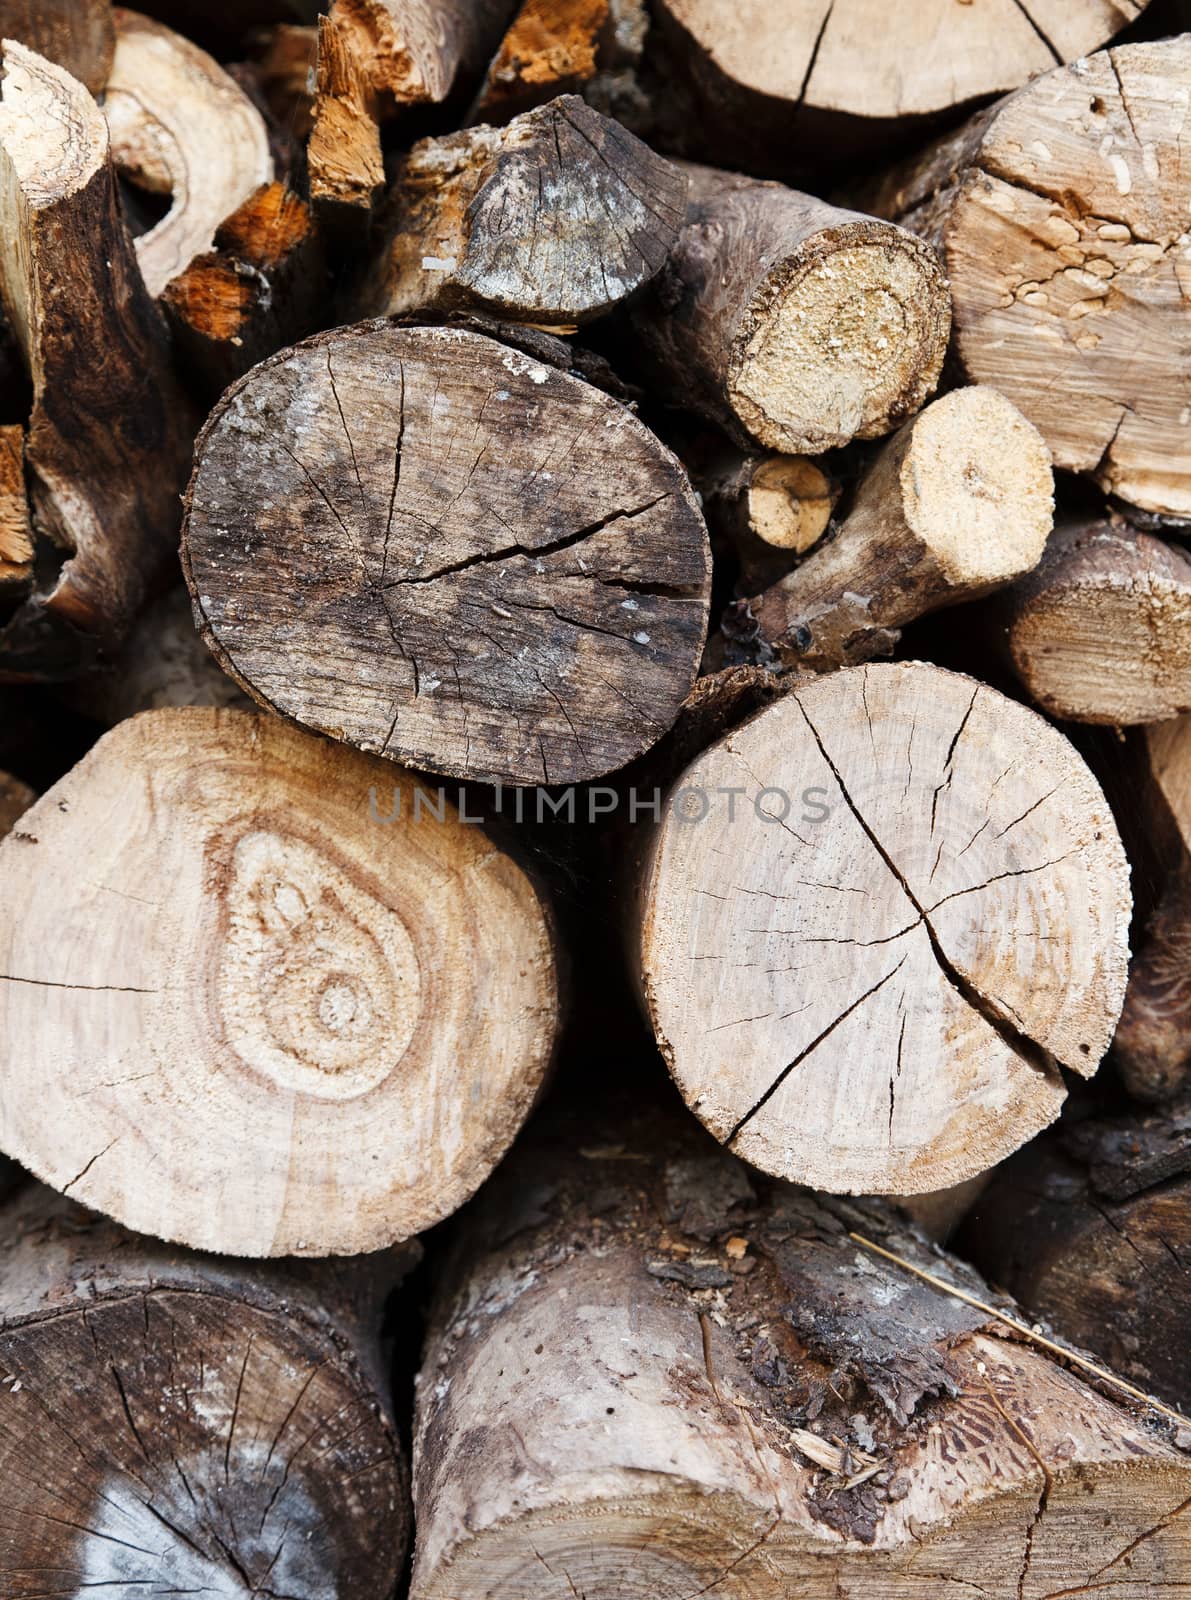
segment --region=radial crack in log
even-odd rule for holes
[[[0,290],[32,375],[34,406],[26,442],[26,461],[35,521],[55,547],[61,570],[26,600],[0,634],[0,675],[66,677],[120,640],[147,590],[159,580],[176,547],[181,489],[189,457],[193,418],[171,372],[165,328],[145,289],[117,205],[106,123],[85,89],[61,70],[9,40],[0,85],[0,206],[5,220],[0,243]]]
[[[205,636],[221,663],[257,700],[320,731],[433,771],[514,783],[567,783],[602,775],[638,755],[668,729],[694,677],[705,634],[710,564],[706,536],[688,481],[675,460],[626,408],[582,381],[478,334],[448,328],[409,330],[373,323],[317,337],[254,369],[217,407],[199,443],[184,539],[184,563]]]
[[[1108,50],[1049,72],[888,178],[865,201],[939,243],[945,259],[954,305],[956,354],[969,380],[999,388],[1041,430],[1059,467],[1091,474],[1104,489],[1149,512],[1180,517],[1191,515],[1191,453],[1187,451],[1186,300],[1189,266],[1185,199],[1191,158],[1183,149],[1180,107],[1191,85],[1191,41],[1185,36]]]
[[[662,268],[685,216],[686,180],[682,173],[617,124],[571,96],[562,96],[500,128],[480,126],[416,145],[398,171],[391,194],[386,242],[362,295],[361,313],[373,315],[477,306],[510,318],[549,324],[580,322],[604,313],[635,292]]]
[[[0,1548],[0,1589],[11,1600],[56,1594],[179,1595],[294,1597],[336,1594],[342,1600],[372,1600],[394,1592],[408,1535],[407,1474],[394,1423],[380,1335],[383,1297],[417,1252],[393,1250],[358,1263],[270,1266],[198,1256],[136,1237],[35,1185],[0,1209],[0,1498],[5,1526]]]
[[[659,1043],[687,1101],[715,1135],[769,1173],[837,1192],[918,1193],[954,1185],[990,1166],[1056,1117],[1065,1094],[1057,1063],[1088,1076],[1109,1044],[1123,998],[1130,902],[1126,861],[1107,804],[1074,749],[1035,714],[964,678],[914,663],[846,671],[794,690],[696,759],[673,787],[668,814],[654,832],[642,879],[638,953],[645,997]]]
[[[171,198],[167,213],[136,240],[137,259],[148,290],[155,297],[200,254],[210,249],[217,226],[274,174],[265,119],[236,83],[210,56],[177,33],[133,11],[117,9],[117,46],[104,100],[104,111],[110,131],[113,163],[130,183]]]
[[[728,428],[743,443],[757,442],[776,451],[816,454],[851,440],[885,435],[921,406],[938,380],[947,343],[950,313],[947,288],[933,252],[903,230],[782,187],[701,167],[683,165],[690,183],[687,221],[671,258],[638,309],[633,324],[665,398],[701,412]]]
[[[0,1115],[0,1145],[47,1181],[145,1233],[217,1250],[249,1255],[355,1253],[415,1234],[452,1211],[489,1174],[535,1100],[550,1058],[558,1019],[554,959],[546,909],[521,870],[476,827],[465,826],[445,798],[421,792],[405,773],[253,713],[192,709],[148,712],[118,725],[35,806],[23,830],[0,846],[0,903],[4,903],[0,1024],[33,1044],[24,1093],[11,1073]],[[60,868],[52,934],[29,905],[51,906],[30,890]]]

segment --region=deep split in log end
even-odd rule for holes
[[[207,641],[226,670],[259,702],[335,738],[438,773],[518,784],[577,782],[620,768],[669,729],[695,676],[706,629],[711,553],[693,492],[678,462],[627,408],[590,384],[482,335],[454,328],[403,329],[376,321],[318,336],[259,365],[221,399],[198,443],[183,540],[183,563]]]
[[[855,667],[797,687],[695,759],[675,784],[667,814],[655,830],[640,883],[639,971],[655,1034],[686,1102],[723,1143],[769,1173],[833,1192],[913,1194],[949,1187],[989,1167],[1055,1118],[1066,1095],[1058,1065],[1090,1076],[1109,1046],[1124,996],[1130,899],[1127,863],[1108,805],[1083,761],[1060,734],[1035,713],[971,680],[922,663]]]
[[[0,902],[4,903],[0,1027],[31,1042],[20,1073],[10,1074],[0,1125],[0,1145],[52,1186],[144,1233],[241,1256],[353,1254],[410,1237],[456,1209],[488,1175],[532,1106],[552,1056],[558,1013],[553,937],[544,901],[514,862],[432,790],[415,802],[416,782],[392,766],[312,737],[277,719],[226,709],[149,711],[114,728],[34,806],[0,848]],[[33,892],[53,879],[55,895]]]

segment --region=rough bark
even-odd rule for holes
[[[1191,558],[1178,548],[1114,520],[1065,526],[1057,530],[1038,569],[1007,593],[1002,614],[1013,669],[1034,700],[1054,717],[1115,725],[1157,722],[1191,710]]]
[[[871,217],[843,211],[796,190],[686,164],[690,187],[687,220],[670,260],[639,308],[633,324],[663,395],[724,425],[739,441],[789,453],[811,453],[889,432],[920,407],[938,381],[950,326],[947,288],[933,253],[911,234]]]
[[[184,563],[205,636],[221,663],[256,699],[317,730],[432,771],[492,781],[569,783],[608,773],[652,745],[671,723],[694,677],[705,633],[710,562],[706,534],[684,472],[629,410],[585,382],[482,335],[454,328],[402,329],[377,321],[317,337],[260,365],[222,399],[199,441],[184,538]]]
[[[1077,752],[1042,718],[973,680],[921,663],[857,667],[802,685],[709,748],[678,778],[651,839],[640,878],[636,953],[647,1007],[660,1047],[687,1102],[718,1139],[765,1171],[833,1192],[915,1194],[951,1186],[988,1168],[1056,1117],[1066,1094],[1058,1065],[1091,1076],[1111,1039],[1124,994],[1130,901],[1126,860],[1108,806]]]
[[[739,565],[738,594],[757,594],[784,576],[827,532],[841,487],[825,467],[808,457],[732,450],[721,453],[696,474],[711,537],[723,541],[734,554]]]
[[[1124,46],[1054,69],[888,180],[868,204],[939,241],[951,284],[957,357],[970,381],[1000,388],[1042,432],[1059,467],[1089,474],[1106,490],[1149,512],[1185,517],[1191,514],[1191,454],[1187,450],[1186,395],[1179,377],[1191,351],[1184,310],[1187,277],[1185,196],[1191,157],[1182,151],[1180,105],[1191,84],[1191,38]]]
[[[110,0],[0,0],[0,39],[12,39],[66,70],[93,94],[100,94],[107,82],[116,45],[115,30]]]
[[[1093,1351],[1134,1382],[1183,1408],[1191,1401],[1191,1351],[1186,1336],[1191,1299],[1191,1104],[1155,1113],[1072,1125],[1030,1145],[1002,1167],[968,1219],[959,1245],[987,1275],[1015,1295],[1032,1314],[1046,1319],[1062,1338]]]
[[[26,466],[35,518],[64,565],[25,601],[0,633],[0,676],[67,676],[116,643],[175,550],[180,516],[178,500],[190,454],[193,418],[171,372],[165,328],[144,287],[130,241],[119,216],[104,117],[81,85],[19,44],[5,47],[0,122],[0,290],[32,376],[34,404],[26,442]]]
[[[1114,1055],[1122,1080],[1132,1097],[1147,1102],[1168,1100],[1191,1085],[1191,715],[1146,728],[1142,752],[1143,769],[1134,797],[1134,808],[1146,833],[1156,841],[1170,871],[1165,886],[1133,962],[1123,1011],[1114,1040]]]
[[[19,425],[0,426],[0,603],[9,604],[24,598],[31,588],[34,578],[34,548],[24,474],[24,428]]]
[[[506,120],[564,93],[581,92],[599,102],[614,92],[618,77],[631,73],[640,60],[649,22],[643,0],[523,0],[490,64],[471,111],[470,120],[494,123]]]
[[[200,254],[210,249],[217,226],[274,175],[266,122],[248,97],[214,59],[179,34],[133,11],[117,10],[117,44],[104,102],[114,165],[130,184],[172,199],[165,216],[136,240],[137,260],[148,291],[155,297]]]
[[[542,900],[514,862],[432,790],[415,805],[413,778],[262,716],[225,709],[148,712],[116,727],[36,805],[0,849],[0,1027],[27,1042],[0,1107],[0,1145],[46,1181],[138,1230],[202,1248],[247,1255],[356,1253],[414,1235],[451,1212],[482,1182],[511,1140],[537,1094],[551,1055],[558,1012],[551,930]]]
[[[749,604],[763,640],[785,661],[800,661],[821,671],[891,651],[902,626],[927,613],[983,595],[1030,571],[1040,561],[1053,520],[1053,479],[1047,447],[1035,428],[995,389],[958,389],[933,402],[885,445],[857,487],[851,510],[834,533],[787,575]]]
[[[352,228],[367,218],[384,178],[380,125],[402,108],[443,102],[470,77],[475,78],[489,59],[512,7],[512,0],[336,0],[319,22],[317,97],[308,154],[311,200],[330,223]]]
[[[759,1180],[722,1151],[672,1135],[656,1110],[635,1139],[639,1103],[617,1126],[573,1127],[553,1147],[520,1148],[478,1203],[436,1300],[417,1400],[413,1475],[418,1538],[413,1600],[471,1600],[490,1595],[721,1595],[736,1600],[836,1600],[847,1595],[929,1600],[960,1594],[1036,1597],[1067,1592],[1146,1598],[1180,1593],[1191,1576],[1191,1462],[1168,1441],[1174,1428],[1140,1405],[1131,1413],[989,1317],[870,1254],[847,1235],[854,1229],[979,1297],[990,1293],[971,1271],[933,1249],[877,1204],[851,1205]]]
[[[385,241],[365,288],[360,309],[365,316],[476,307],[516,320],[547,324],[576,324],[604,313],[642,287],[661,269],[675,242],[685,214],[686,180],[682,173],[617,124],[569,94],[517,117],[505,127],[480,126],[417,144],[398,170],[391,194]]]
[[[4,1506],[0,1585],[9,1600],[35,1600],[53,1594],[336,1596],[343,1600],[388,1600],[395,1590],[408,1533],[407,1472],[393,1422],[380,1341],[381,1302],[408,1263],[408,1249],[359,1262],[269,1268],[163,1249],[35,1185],[0,1207],[0,1498]]]
[[[208,401],[214,399],[244,372],[280,348],[309,333],[325,313],[329,284],[324,248],[306,201],[275,181],[257,190],[215,230],[212,250],[193,259],[187,269],[168,284],[162,297],[177,349]]]

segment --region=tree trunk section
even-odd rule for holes
[[[933,253],[905,231],[782,187],[697,166],[685,166],[690,185],[686,226],[652,293],[643,300],[633,323],[663,397],[702,413],[727,428],[738,441],[788,453],[819,453],[852,440],[882,436],[920,408],[938,380],[949,333],[948,291]]]
[[[340,1600],[388,1600],[395,1589],[409,1530],[406,1467],[394,1427],[380,1341],[381,1302],[409,1261],[396,1251],[363,1263],[270,1269],[162,1249],[35,1185],[0,1206],[0,1382],[0,1493],[5,1509],[0,1585],[9,1600],[39,1600],[50,1586],[56,1594],[335,1595]]]
[[[1126,860],[1108,805],[1074,748],[1042,718],[973,680],[921,663],[857,667],[802,685],[712,746],[677,778],[650,841],[640,879],[636,944],[643,994],[659,1044],[685,1100],[717,1138],[764,1171],[832,1192],[915,1194],[952,1186],[988,1168],[1056,1117],[1065,1095],[1059,1065],[1090,1076],[1110,1043],[1125,989],[1130,901]]]
[[[1046,1319],[1063,1339],[1094,1352],[1135,1383],[1184,1409],[1191,1401],[1191,1355],[1185,1333],[1191,1309],[1191,1103],[1157,1113],[1073,1125],[1030,1145],[1002,1167],[966,1223],[959,1245],[989,1277],[1014,1294],[1032,1314]]]
[[[1030,1346],[1008,1339],[1001,1324],[877,1258],[847,1236],[852,1228],[976,1295],[989,1296],[981,1281],[872,1202],[856,1207],[760,1180],[690,1130],[684,1139],[655,1108],[646,1140],[629,1138],[640,1100],[615,1125],[571,1126],[554,1146],[521,1147],[478,1204],[436,1298],[417,1401],[413,1474],[418,1539],[413,1600],[471,1600],[490,1595],[720,1594],[730,1600],[824,1600],[875,1595],[927,1600],[953,1593],[1036,1597],[1078,1587],[1117,1562],[1129,1597],[1177,1595],[1191,1577],[1191,1529],[1183,1511],[1191,1494],[1191,1463],[1165,1440],[1174,1429],[1140,1405],[1133,1415]]]
[[[827,532],[841,487],[823,465],[805,456],[725,450],[708,462],[696,476],[713,541],[717,538],[735,555],[739,568],[737,594],[756,594],[782,578]]]
[[[95,96],[102,92],[108,80],[116,45],[116,37],[110,0],[3,0],[0,4],[0,39],[18,41],[32,51],[63,68]]]
[[[750,604],[762,637],[780,659],[826,670],[892,651],[904,625],[929,612],[983,595],[1031,570],[1040,560],[1053,520],[1053,479],[1047,447],[1037,432],[1004,397],[989,388],[957,389],[932,403],[885,445],[857,487],[852,508],[834,535]]]
[[[45,1181],[140,1231],[202,1248],[245,1255],[357,1253],[412,1236],[457,1208],[489,1174],[534,1102],[550,1059],[559,1015],[551,929],[542,900],[518,867],[444,798],[391,766],[310,737],[278,720],[230,710],[157,710],[118,725],[36,805],[1,848],[0,1028],[29,1044],[8,1082],[0,1119],[0,1145]]]
[[[0,677],[66,677],[118,643],[144,597],[174,557],[179,521],[178,494],[185,480],[192,433],[190,409],[170,370],[165,328],[145,289],[119,213],[104,118],[85,90],[64,72],[15,43],[5,49],[0,125],[0,207],[4,221],[0,258],[0,291],[32,375],[34,401],[25,454],[35,518],[65,561],[47,589],[32,593],[0,632]]]
[[[1184,518],[1191,514],[1191,474],[1180,372],[1185,352],[1185,186],[1180,177],[1181,98],[1191,86],[1191,39],[1185,36],[1105,51],[1047,73],[887,180],[868,203],[940,243],[951,285],[957,359],[970,381],[999,388],[1035,424],[1051,448],[1056,466],[1090,475],[1106,491],[1150,512]]]
[[[417,144],[404,161],[392,188],[386,241],[364,291],[361,314],[392,315],[415,311],[480,308],[507,318],[545,324],[576,324],[607,312],[655,277],[675,244],[686,210],[686,176],[617,124],[573,96],[563,96],[500,127],[481,126]]]
[[[675,459],[627,409],[591,385],[493,340],[458,328],[400,329],[379,321],[320,335],[256,368],[216,406],[199,443],[184,536],[183,562],[205,636],[221,663],[257,700],[321,732],[435,772],[514,784],[577,782],[620,768],[668,729],[694,677],[705,637],[710,559],[706,535],[689,483]]]

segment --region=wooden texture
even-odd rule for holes
[[[206,637],[223,666],[259,701],[319,731],[436,772],[517,783],[579,781],[617,768],[656,741],[672,721],[694,677],[705,633],[710,562],[706,536],[689,484],[677,462],[626,408],[586,383],[487,337],[452,328],[401,330],[379,321],[322,335],[259,366],[220,401],[199,442],[184,539],[184,564]]]
[[[1191,353],[1186,297],[1189,279],[1187,194],[1191,156],[1183,147],[1181,107],[1191,89],[1191,36],[1119,47],[1054,69],[888,179],[867,202],[940,243],[954,302],[955,353],[969,380],[999,388],[1037,426],[1051,447],[1056,466],[1089,474],[1107,491],[1151,512],[1184,517],[1191,513],[1191,458],[1185,373]]]
[[[249,63],[253,80],[276,123],[302,145],[308,141],[314,122],[314,85],[317,66],[317,26],[281,23],[261,31],[252,41]]]
[[[641,874],[637,951],[644,994],[658,1042],[684,1098],[717,1138],[767,1172],[834,1192],[912,1194],[948,1187],[981,1172],[1055,1118],[1065,1097],[1059,1064],[1089,1076],[1108,1047],[1124,995],[1130,903],[1127,864],[1108,806],[1077,752],[1040,717],[970,679],[921,663],[856,667],[801,686],[706,750],[676,781]]]
[[[380,1341],[381,1300],[408,1262],[408,1252],[369,1257],[366,1262],[269,1268],[163,1249],[35,1186],[0,1206],[0,1585],[7,1600],[40,1600],[53,1595],[337,1596],[337,1600],[388,1600],[395,1587],[408,1534],[407,1474],[393,1419]]]
[[[1039,568],[1007,593],[1003,615],[1013,668],[1035,701],[1053,716],[1087,722],[1123,725],[1161,721],[1191,709],[1191,557],[1178,547],[1112,520],[1057,529]]]
[[[165,328],[144,287],[118,208],[104,118],[85,90],[61,69],[11,42],[4,50],[3,97],[0,108],[0,291],[31,373],[34,401],[24,454],[34,513],[60,558],[45,587],[35,590],[0,631],[0,676],[66,676],[117,642],[176,549],[180,512],[178,499],[190,453],[192,417],[170,369]]]
[[[1158,1113],[1071,1125],[1033,1143],[1001,1168],[966,1223],[960,1247],[996,1282],[1014,1294],[1032,1314],[1044,1318],[1063,1339],[1099,1354],[1114,1370],[1184,1410],[1191,1402],[1191,1352],[1186,1335],[1191,1306],[1191,1104]]]
[[[167,213],[136,241],[137,260],[147,288],[155,297],[200,254],[210,249],[217,226],[274,174],[267,129],[258,109],[216,61],[181,35],[133,11],[116,10],[117,48],[104,100],[115,166],[132,184],[172,198]]]
[[[686,212],[686,176],[632,135],[570,94],[517,117],[505,127],[480,126],[417,144],[402,163],[391,190],[385,242],[359,309],[363,315],[389,315],[422,310],[478,307],[512,319],[548,324],[578,323],[608,311],[656,276],[673,247]]]
[[[823,670],[891,651],[904,625],[929,612],[983,595],[1034,568],[1040,559],[1053,521],[1053,477],[1046,445],[1038,433],[1002,395],[988,388],[953,389],[909,422],[882,449],[856,488],[850,511],[834,534],[749,605],[764,639],[783,661],[799,661]]]
[[[581,92],[599,106],[615,94],[621,80],[630,78],[641,57],[649,22],[644,0],[523,0],[490,62],[470,114],[471,121],[502,122],[564,93]]]
[[[0,601],[7,603],[23,598],[31,588],[34,578],[34,548],[24,474],[24,428],[19,425],[0,426]]]
[[[703,465],[696,475],[710,532],[733,553],[739,565],[738,594],[756,594],[785,575],[827,531],[841,487],[824,466],[805,456],[725,450]]]
[[[885,435],[921,406],[938,380],[949,331],[948,291],[933,253],[907,232],[783,187],[686,164],[690,188],[686,226],[652,293],[641,302],[634,325],[662,394],[725,425],[743,443],[757,442],[774,451],[815,454],[851,440]]]
[[[94,95],[104,90],[112,64],[116,41],[110,0],[3,0],[0,4],[0,40],[12,39],[63,68]]]
[[[213,249],[192,259],[188,267],[165,287],[163,302],[178,352],[206,398],[214,400],[230,383],[267,356],[311,331],[325,311],[330,281],[323,247],[308,204],[281,183],[271,182],[254,191],[214,232]]]
[[[0,1106],[0,1146],[57,1188],[141,1231],[205,1248],[246,1255],[355,1253],[409,1237],[448,1214],[475,1190],[507,1147],[538,1092],[552,1048],[558,1013],[551,937],[543,904],[515,863],[432,792],[424,796],[441,814],[414,805],[414,779],[255,713],[194,709],[150,712],[119,725],[35,806],[1,848],[0,1029],[29,1043],[20,1072],[9,1072]]]
[[[853,1228],[967,1291],[990,1294],[970,1270],[934,1250],[877,1204],[851,1205],[761,1181],[712,1145],[674,1140],[654,1107],[642,1128],[638,1100],[611,1134],[606,1123],[571,1125],[554,1150],[520,1147],[478,1203],[437,1294],[417,1399],[413,1482],[418,1536],[413,1600],[478,1600],[482,1596],[720,1595],[727,1600],[934,1600],[968,1594],[1027,1600],[1073,1592],[1129,1600],[1177,1596],[1191,1579],[1191,1465],[1168,1441],[1174,1427],[1141,1405],[1131,1414],[989,1318],[868,1253],[847,1236]]]
[[[490,56],[512,7],[512,0],[335,0],[319,22],[318,77],[313,129],[308,148],[311,200],[331,221],[350,222],[353,213],[365,217],[385,179],[379,125],[402,108],[442,103],[469,75],[477,76]]]

